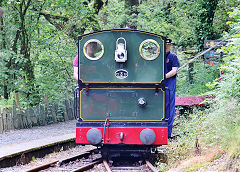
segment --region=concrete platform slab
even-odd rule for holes
[[[47,147],[54,146],[52,145],[63,143],[63,142],[74,141],[76,136],[75,137],[75,133],[69,133],[71,134],[67,134],[58,136],[51,137],[51,136],[36,140],[26,141],[18,143],[11,144],[0,146],[0,161],[6,158],[10,158],[17,155],[24,153],[25,153],[42,148]]]

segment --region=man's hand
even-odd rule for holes
[[[78,80],[78,67],[74,67],[74,71],[73,78],[76,80]]]
[[[166,74],[166,78],[170,78],[176,75],[177,73],[178,67],[172,67],[172,70],[170,71]]]

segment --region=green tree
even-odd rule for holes
[[[220,38],[220,35],[216,33],[215,28],[214,30],[213,24],[215,12],[218,6],[219,0],[198,0],[198,5],[199,3],[196,13],[197,11],[197,19],[198,21],[196,25],[196,32],[195,32],[197,39],[198,44],[201,51],[204,49],[204,39],[216,39]]]
[[[26,0],[14,1],[10,0],[8,1],[0,1],[5,13],[0,17],[1,21],[0,45],[1,47],[0,58],[1,73],[0,75],[1,87],[0,91],[4,98],[8,99],[10,94],[19,92],[22,105],[33,105],[40,102],[46,95],[57,100],[67,95],[72,88],[73,83],[72,78],[72,59],[77,53],[77,47],[75,43],[77,36],[87,32],[100,29],[97,21],[96,16],[104,4],[103,2],[98,0],[90,1],[80,0],[76,1],[64,0],[56,0],[38,1]],[[59,94],[59,87],[64,93]]]
[[[34,33],[35,25],[30,24],[36,22],[37,14],[30,11],[31,0],[25,1],[26,0],[16,1],[3,1],[1,5],[6,8],[6,15],[3,16],[3,20],[8,22],[2,24],[2,45],[1,49],[3,49],[1,56],[3,68],[4,77],[2,78],[5,84],[4,87],[4,97],[8,99],[10,91],[20,91],[16,83],[18,83],[17,79],[21,79],[22,82],[26,85],[25,90],[21,90],[27,98],[39,99],[36,93],[37,90],[34,81],[35,77],[34,72],[34,67],[30,57],[31,43],[31,39],[33,31]],[[33,4],[37,7],[41,6],[41,1]],[[14,29],[16,30],[9,32],[9,29]]]

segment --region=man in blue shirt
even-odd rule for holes
[[[177,79],[176,81],[178,67],[180,67],[179,61],[175,53],[170,52],[171,44],[172,40],[171,39],[167,39],[166,42],[166,64],[165,68],[166,76],[166,87],[168,87],[168,88],[165,92],[165,109],[166,119],[168,119],[168,137],[171,138],[172,129],[173,121],[174,123],[175,109],[175,101],[176,83]],[[169,107],[169,103],[170,105],[170,110]],[[169,98],[169,94],[170,92],[170,96]]]

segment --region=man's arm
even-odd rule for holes
[[[172,70],[170,71],[166,74],[166,78],[170,78],[176,75],[177,73],[178,67],[172,67]]]
[[[76,80],[78,80],[78,67],[74,67],[74,71],[73,78]]]

